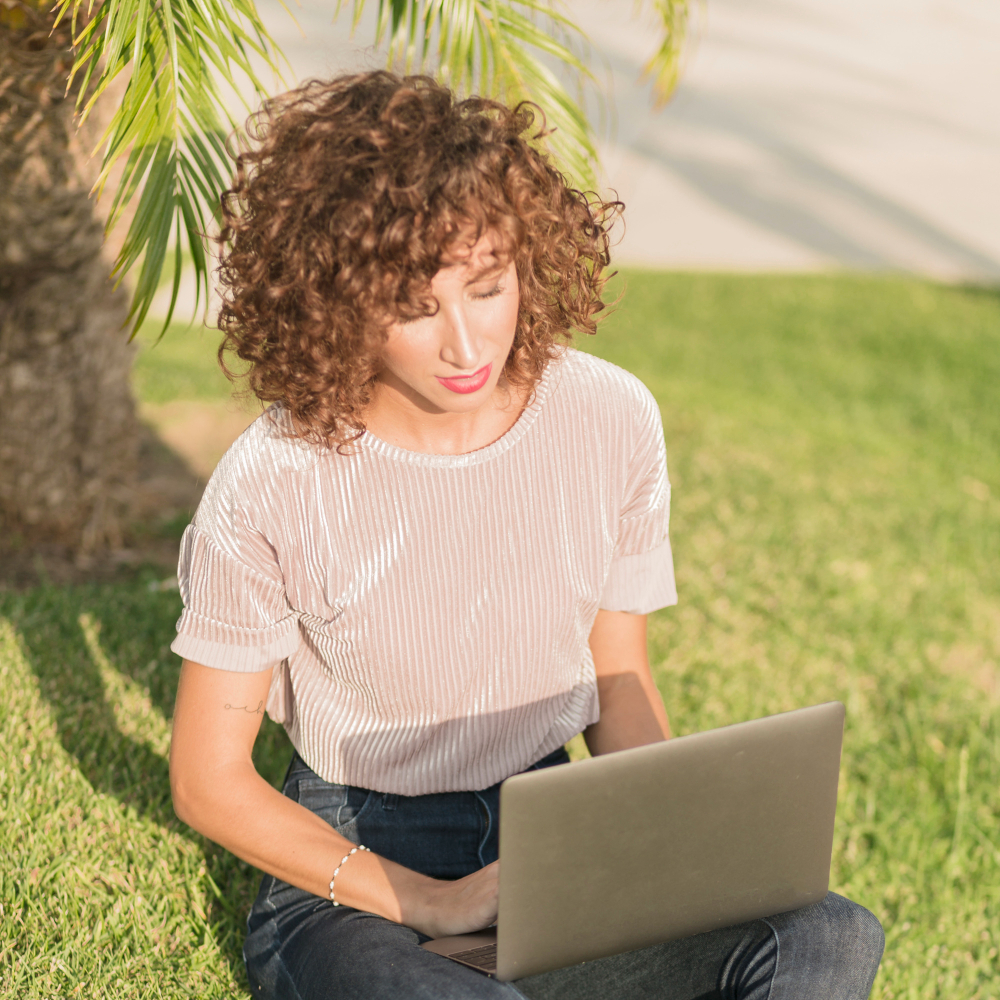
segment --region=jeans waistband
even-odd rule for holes
[[[289,768],[282,792],[330,824],[340,834],[355,844],[363,844],[384,857],[436,878],[460,878],[496,860],[498,851],[500,783],[483,790],[435,793],[411,797],[325,781],[296,753]],[[566,763],[570,758],[561,746],[525,770],[537,770]]]

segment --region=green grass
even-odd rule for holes
[[[133,387],[137,397],[142,403],[163,404],[179,399],[202,401],[224,401],[229,398],[232,387],[217,364],[216,355],[222,336],[219,331],[183,322],[173,322],[161,338],[159,323],[147,320],[137,337],[140,347],[133,369]]]
[[[833,698],[844,700],[848,713],[832,885],[871,908],[887,927],[887,953],[873,995],[879,1000],[1000,999],[1000,437],[1000,294],[889,278],[628,274],[627,298],[596,339],[582,345],[640,374],[662,403],[674,488],[672,528],[681,605],[653,616],[650,635],[657,676],[678,734]],[[250,869],[178,824],[170,809],[164,752],[178,663],[168,650],[179,600],[138,584],[0,594],[0,848],[7,859],[0,886],[0,995],[22,997],[246,997],[239,943],[256,876]],[[169,392],[213,394],[212,348],[170,333],[162,346],[139,357],[136,386],[149,401],[166,402]],[[282,732],[268,723],[256,749],[261,770],[278,781],[289,752]]]
[[[848,715],[833,875],[834,886],[873,909],[886,925],[888,946],[875,997],[1000,998],[1000,711],[1000,405],[1000,294],[899,280],[846,277],[762,278],[630,274],[625,304],[592,348],[642,376],[662,404],[674,492],[672,528],[681,605],[655,617],[652,632],[660,686],[679,733],[833,698],[846,702]]]

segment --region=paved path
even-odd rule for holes
[[[661,115],[654,116],[636,79],[649,38],[641,22],[607,16],[608,7],[628,8],[614,0],[580,0],[572,8],[613,67],[618,115],[617,142],[608,147],[605,161],[610,177],[632,209],[622,257],[680,267],[796,268],[831,266],[909,270],[945,278],[1000,280],[1000,2],[986,0],[707,0],[699,43],[675,99]]]
[[[706,0],[686,74],[674,100],[661,114],[652,112],[648,88],[639,82],[640,68],[654,41],[648,22],[634,16],[632,0],[569,0],[569,10],[594,41],[595,65],[611,76],[613,132],[603,146],[608,182],[627,203],[627,231],[617,253],[619,261],[682,268],[807,270],[832,267],[905,270],[947,279],[1000,281],[1000,1],[985,0]],[[296,79],[383,64],[368,44],[373,36],[370,10],[351,43],[348,11],[333,23],[334,0],[303,0],[296,13],[305,34],[300,34],[276,0],[260,0],[260,9],[290,59]]]

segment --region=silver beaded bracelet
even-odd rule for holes
[[[334,907],[342,905],[334,899],[334,882],[341,869],[349,859],[353,855],[359,851],[368,851],[370,854],[370,849],[363,845],[359,845],[353,848],[343,857],[334,871],[329,885],[330,891],[329,897]]]

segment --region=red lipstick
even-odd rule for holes
[[[446,378],[435,376],[440,383],[451,391],[461,394],[468,394],[480,390],[487,382],[491,374],[492,364],[490,363],[468,376]]]

